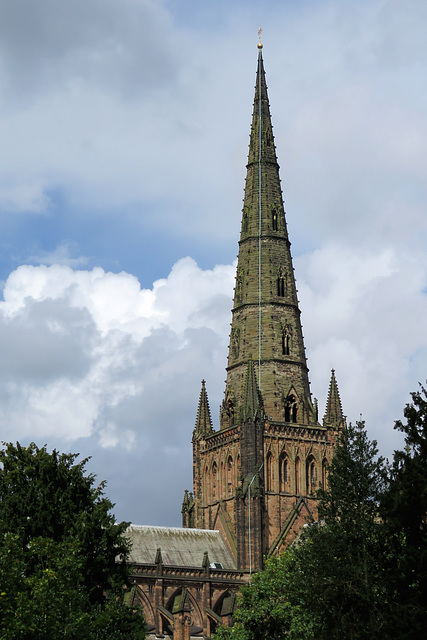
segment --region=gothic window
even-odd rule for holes
[[[285,330],[282,334],[282,354],[285,355],[289,355],[290,353],[290,337],[289,332]]]
[[[230,495],[232,494],[233,486],[233,460],[231,456],[229,456],[227,462],[227,494]]]
[[[297,422],[298,407],[297,406],[296,402],[295,402],[292,407],[292,422],[295,423]]]
[[[243,231],[246,232],[248,231],[248,217],[247,208],[244,208],[243,213],[243,223],[242,228],[243,226]]]
[[[208,489],[209,483],[209,471],[207,466],[206,465],[204,476],[203,491],[203,495],[204,503],[208,505],[209,499],[209,493]]]
[[[214,461],[212,468],[212,499],[215,500],[217,496],[217,482],[218,480],[217,475],[218,477],[217,470],[217,466],[215,462]]]
[[[317,473],[316,464],[313,456],[309,456],[306,463],[306,484],[307,494],[313,494],[316,490],[317,486]]]
[[[286,453],[283,453],[280,458],[279,463],[279,474],[280,492],[285,492],[289,491],[289,461]]]
[[[295,461],[295,492],[296,494],[300,494],[300,473],[301,469],[300,460],[298,456]]]
[[[298,408],[297,401],[294,395],[290,394],[287,398],[285,402],[285,422],[291,422],[296,423],[298,416]]]
[[[270,451],[267,456],[267,484],[266,488],[268,492],[273,490],[273,456]]]
[[[286,293],[286,276],[283,268],[281,267],[279,270],[277,280],[277,293],[278,297],[284,297]]]
[[[324,458],[322,462],[322,485],[323,489],[326,489],[327,483],[327,466],[328,464],[326,458]]]
[[[277,231],[278,229],[278,219],[277,212],[274,208],[272,211],[272,229],[273,231]]]

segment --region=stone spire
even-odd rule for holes
[[[195,428],[194,433],[194,437],[199,437],[213,432],[213,428],[212,423],[208,398],[205,385],[205,380],[202,380],[202,386],[200,394]]]
[[[309,425],[317,422],[310,394],[308,374],[296,288],[286,222],[273,134],[261,46],[259,51],[242,220],[229,349],[225,398],[221,413],[221,428],[226,428],[241,414],[245,393],[245,384],[247,364],[252,353],[267,418],[273,422],[292,422]],[[285,408],[291,402],[292,412]]]
[[[339,391],[335,375],[334,369],[332,369],[328,395],[327,404],[323,421],[323,425],[326,427],[338,427],[343,424],[344,424],[345,420],[342,409]]]

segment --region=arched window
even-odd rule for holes
[[[290,336],[288,331],[284,330],[282,334],[282,354],[285,355],[289,355],[290,353]]]
[[[248,231],[248,213],[246,207],[243,211],[243,221],[242,227],[243,225],[243,231],[246,232]]]
[[[277,231],[278,229],[278,219],[277,212],[274,208],[272,211],[272,229],[273,231]]]
[[[209,489],[208,491],[209,483],[209,473],[208,466],[206,466],[205,469],[203,487],[203,495],[204,503],[208,505],[209,499]]]
[[[212,498],[214,501],[217,497],[217,484],[218,480],[217,465],[215,461],[212,466]]]
[[[227,495],[231,495],[233,491],[233,460],[231,456],[231,454],[228,458],[227,463],[227,470],[226,487]]]
[[[280,492],[285,492],[289,491],[289,461],[286,453],[282,453],[279,462],[279,476]]]
[[[312,494],[316,491],[317,487],[317,472],[315,460],[311,454],[306,462],[306,484],[307,494]]]
[[[285,422],[291,422],[296,423],[298,416],[298,406],[296,398],[292,393],[287,398],[285,402]]]
[[[295,492],[296,494],[300,494],[301,487],[300,478],[301,466],[299,457],[298,456],[295,460]]]
[[[278,297],[284,297],[286,288],[285,283],[285,278],[286,277],[278,275],[280,276],[277,279],[277,293]]]
[[[273,473],[273,456],[271,452],[269,452],[267,456],[267,470],[266,487],[267,491],[272,491],[273,489],[273,480],[274,482]]]
[[[328,463],[325,457],[322,462],[322,485],[323,489],[326,489],[327,485],[327,471]]]
[[[295,402],[292,407],[292,422],[295,423],[297,422],[297,418],[298,408],[296,402]]]

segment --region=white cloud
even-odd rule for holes
[[[127,508],[162,503],[167,525],[172,503],[160,500],[165,483],[180,494],[181,478],[191,474],[190,434],[194,422],[200,379],[206,377],[214,419],[222,396],[234,269],[230,264],[202,271],[189,257],[171,265],[168,248],[194,256],[200,244],[211,252],[205,264],[214,264],[217,251],[229,263],[236,252],[223,249],[237,244],[254,81],[259,4],[254,1],[190,5],[186,2],[163,3],[152,0],[78,0],[68,3],[46,0],[0,1],[0,139],[0,217],[6,273],[11,272],[10,255],[28,256],[46,266],[21,266],[9,274],[0,308],[0,426],[3,440],[29,437],[78,446],[106,462],[100,476],[120,474],[126,489],[115,499],[127,501],[130,467],[140,470],[141,481],[163,470],[156,500],[151,486],[139,486],[141,500],[132,499]],[[391,450],[391,425],[425,373],[427,194],[427,95],[424,79],[427,56],[425,30],[426,4],[391,0],[362,0],[358,3],[327,0],[321,3],[267,2],[263,25],[265,66],[298,283],[313,393],[324,407],[330,368],[335,366],[345,411],[353,421],[362,412],[371,430]],[[137,253],[132,263],[143,277],[151,268],[170,275],[143,289],[135,275],[78,267],[128,264],[122,239],[137,232]],[[141,518],[123,509],[124,517]]]
[[[22,435],[44,438],[53,434],[69,442],[99,431],[101,447],[110,447],[132,443],[135,429],[150,439],[150,412],[143,407],[137,423],[126,407],[127,402],[141,402],[137,399],[159,396],[162,412],[168,404],[160,395],[165,385],[182,376],[182,367],[194,367],[203,344],[199,344],[199,332],[216,335],[215,341],[205,338],[211,360],[215,350],[225,351],[225,338],[229,315],[229,303],[234,274],[234,266],[219,266],[211,271],[202,271],[192,259],[186,258],[176,263],[168,278],[155,282],[151,290],[141,290],[136,277],[126,273],[106,273],[99,268],[88,271],[76,271],[64,265],[42,266],[21,266],[9,276],[4,289],[4,302],[0,303],[0,322],[4,356],[0,374],[7,380],[0,415],[4,437],[15,437],[17,424]],[[112,420],[115,413],[120,413],[120,422]],[[161,423],[158,428],[168,430],[168,424]]]
[[[398,251],[387,246],[377,250],[329,244],[295,261],[313,391],[317,394],[324,390],[325,369],[335,368],[342,397],[344,411],[353,422],[362,414],[366,420],[370,435],[378,439],[384,452],[390,455],[394,446],[398,447],[399,439],[391,430],[395,420],[401,417],[404,405],[409,401],[409,392],[427,377],[427,369],[420,376],[420,368],[413,365],[418,359],[418,354],[427,348],[427,339],[424,329],[427,316],[427,257],[424,251],[410,253],[404,246]],[[326,398],[323,396],[320,403],[323,410]]]

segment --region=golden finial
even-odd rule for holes
[[[258,34],[259,38],[258,48],[261,49],[263,48],[263,43],[262,45],[261,38],[262,30],[261,25],[258,30]]]

